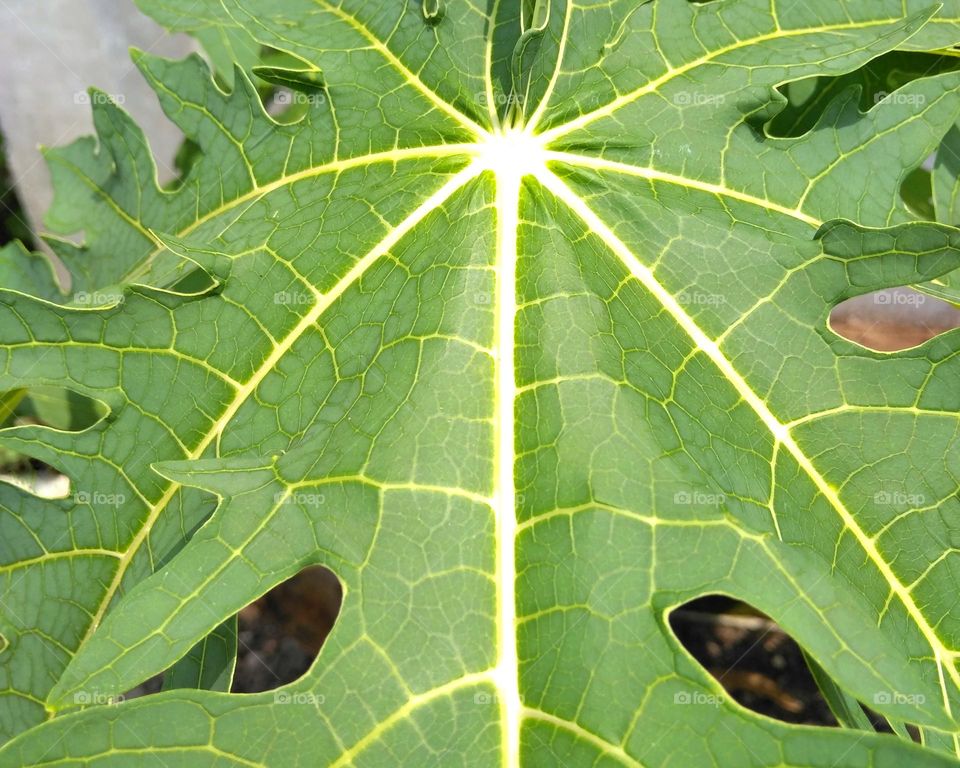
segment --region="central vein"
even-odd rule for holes
[[[520,221],[520,193],[522,181],[530,159],[521,146],[512,142],[510,134],[506,134],[495,144],[481,161],[494,172],[496,183],[497,246],[496,261],[496,421],[497,425],[495,510],[496,516],[498,620],[498,658],[494,673],[504,734],[503,768],[515,768],[520,765],[520,742],[521,704],[518,675],[519,659],[517,646],[516,563],[517,514],[514,471],[516,378],[515,373],[515,328],[517,309],[517,258]]]
[[[515,545],[517,526],[514,474],[515,392],[515,340],[517,239],[519,224],[519,201],[520,179],[497,176],[498,247],[496,268],[497,282],[497,471],[496,485],[497,547],[497,578],[499,601],[499,651],[495,679],[498,686],[501,712],[504,719],[505,743],[504,767],[511,768],[519,765],[519,746],[520,708],[516,630],[516,554]]]

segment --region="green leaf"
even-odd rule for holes
[[[887,720],[895,735],[907,742],[912,742],[912,738],[904,723],[898,719],[888,717]],[[948,744],[946,750],[949,753],[953,753],[956,745]]]
[[[209,635],[203,639],[185,656],[165,673],[163,685],[164,690],[187,688],[228,692],[231,686],[237,657],[237,618],[233,617],[219,626]]]
[[[951,754],[955,754],[956,748],[956,743],[954,737],[950,734],[941,732],[927,728],[920,729],[921,743],[933,749]]]
[[[805,654],[805,659],[815,681],[830,709],[842,727],[871,732],[875,730],[870,720],[858,701],[841,689],[813,658]]]
[[[846,93],[851,100],[859,93],[860,110],[866,111],[886,100],[893,99],[922,110],[926,99],[925,95],[905,86],[932,73],[954,72],[960,67],[960,58],[955,50],[941,52],[894,52],[887,54],[848,74],[830,78],[813,78],[788,84],[785,89],[788,105],[771,120],[769,128],[773,133],[789,136],[801,136],[815,127],[834,100],[840,101]],[[912,218],[955,224],[959,221],[954,208],[959,167],[960,133],[953,127],[936,148],[937,163],[933,173],[929,172],[927,165],[913,167],[901,180],[901,194]],[[958,272],[917,286],[920,290],[945,300],[960,304],[960,294],[957,289]]]
[[[14,390],[4,394],[0,399],[0,427],[6,426],[8,422],[13,416],[18,406],[22,401],[27,392],[21,390]]]
[[[946,135],[940,145],[933,174],[933,201],[937,220],[946,223],[955,224],[960,223],[960,211],[958,207],[960,196],[960,127],[954,126]],[[960,272],[955,272],[918,286],[925,292],[960,306]]]
[[[198,40],[209,57],[215,70],[231,88],[234,84],[234,66],[238,65],[248,73],[258,63],[261,47],[244,29],[233,24],[229,16],[218,2],[197,2],[193,0],[135,0],[138,7],[162,25],[172,31],[189,33]]]
[[[921,31],[904,42],[901,47],[905,49],[916,50],[947,49],[960,43],[960,2],[956,0],[944,0],[936,9],[933,17],[928,25]],[[929,7],[924,4],[922,0],[918,2],[909,0],[903,5],[908,11],[914,11]]]
[[[787,106],[775,116],[770,125],[771,133],[798,136],[812,129],[818,118],[834,99],[849,89],[859,87],[860,110],[867,111],[891,94],[914,80],[938,73],[952,71],[960,67],[960,58],[940,53],[894,51],[877,58],[856,70],[841,76],[826,78],[812,78],[787,84],[784,89],[788,100]]]
[[[771,136],[762,128],[784,105],[777,88],[789,80],[841,76],[913,41],[957,32],[924,4],[772,1],[466,4],[222,0],[232,26],[304,63],[270,75],[324,91],[300,121],[282,125],[268,117],[241,69],[233,93],[220,92],[198,58],[176,63],[136,56],[169,115],[203,152],[178,190],[159,191],[140,132],[116,106],[97,104],[100,152],[89,141],[52,155],[60,190],[51,220],[88,235],[69,263],[90,284],[122,285],[122,296],[106,304],[57,306],[15,291],[0,291],[0,390],[63,385],[109,406],[109,416],[79,434],[25,426],[0,433],[0,442],[49,462],[74,480],[73,498],[52,503],[0,486],[3,714],[0,766],[137,763],[152,752],[177,765],[500,765],[957,766],[960,624],[954,612],[960,478],[956,332],[897,355],[875,353],[841,339],[827,326],[831,308],[853,295],[938,278],[960,266],[960,230],[916,220],[900,195],[903,178],[930,154],[960,115],[960,75],[946,70],[915,78],[865,112],[858,91],[842,89],[802,135]],[[679,645],[666,617],[675,606],[710,592],[739,597],[779,622],[840,688],[889,717],[940,733],[951,755],[889,736],[788,726],[743,711]],[[315,564],[329,567],[344,584],[343,610],[313,669],[281,691],[241,696],[184,688],[104,707],[147,677],[183,663],[225,621],[276,585]]]
[[[64,301],[63,293],[51,262],[45,254],[29,252],[20,242],[16,241],[0,248],[0,283],[6,290],[16,290],[52,301]]]

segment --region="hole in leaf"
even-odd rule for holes
[[[342,602],[342,587],[336,576],[327,569],[319,566],[306,569],[275,588],[240,612],[239,616],[237,665],[232,690],[236,693],[255,693],[273,690],[293,682],[307,672],[319,653],[337,618]]]
[[[91,427],[106,415],[107,411],[104,405],[86,396],[65,388],[40,386],[9,391],[0,395],[0,428],[35,424],[45,426],[62,431],[78,432]]]
[[[117,697],[117,702],[139,698],[159,692],[163,689],[163,673],[150,678],[135,688],[127,692],[121,697]]]
[[[0,393],[0,429],[22,426],[38,425],[66,432],[78,432],[93,426],[107,414],[106,406],[86,396],[65,388],[49,387],[32,387]],[[0,478],[42,498],[53,499],[64,498],[69,495],[70,485],[67,479],[41,461],[17,451],[15,447],[0,446]]]
[[[836,726],[836,721],[807,667],[799,646],[774,622],[748,605],[723,596],[707,596],[690,602],[672,611],[669,617],[671,628],[683,646],[726,690],[740,704],[756,712],[785,722]]]
[[[848,340],[875,351],[894,352],[917,346],[945,332],[960,327],[960,309],[944,300],[905,287],[880,291],[849,299],[834,308],[830,318],[830,327],[839,335]]]
[[[925,166],[915,169],[908,174],[901,185],[900,192],[901,198],[914,215],[924,220],[935,221],[936,217],[933,198],[932,173]]]
[[[27,248],[33,250],[36,246],[31,229],[27,222],[23,207],[16,190],[17,186],[14,182],[6,157],[6,149],[2,133],[0,133],[0,248],[11,241],[20,240]]]
[[[204,270],[200,268],[193,268],[186,272],[184,276],[171,285],[170,291],[190,296],[197,296],[205,294],[211,291],[217,287],[217,281],[209,274]]]
[[[673,610],[669,617],[671,629],[684,647],[724,688],[730,696],[743,706],[760,714],[789,723],[835,727],[839,725],[808,665],[808,659],[793,639],[775,622],[748,604],[725,596],[711,595],[693,600]],[[895,728],[881,715],[864,705],[862,723],[847,726],[887,733],[895,733],[905,740],[920,741],[919,730],[910,724],[895,723]],[[860,706],[853,698],[848,697],[852,706]],[[829,681],[824,670],[819,672]]]
[[[173,193],[182,188],[187,180],[192,169],[202,156],[202,149],[199,144],[188,138],[184,138],[174,158],[174,168],[177,173],[176,177],[169,181],[164,188]]]
[[[41,499],[50,500],[66,499],[70,496],[71,484],[68,478],[40,462],[5,449],[0,448],[0,483],[13,486]]]
[[[232,693],[249,694],[271,691],[296,681],[307,672],[318,655],[336,620],[342,604],[342,588],[338,578],[329,570],[319,566],[306,569],[246,607],[237,615],[236,664],[230,689]],[[178,666],[190,659],[189,655],[163,673],[156,675],[117,698],[118,702],[147,696],[170,689],[192,689],[198,687],[197,668],[188,663],[183,667]],[[229,672],[224,665],[230,657],[216,652],[215,646],[212,657],[207,653],[203,676],[214,676],[199,686],[207,689],[222,690]],[[213,634],[232,638],[226,647],[233,647],[232,630],[228,621]]]
[[[878,105],[888,95],[931,72],[943,73],[956,70],[960,65],[960,61],[949,54],[936,54],[929,52],[894,51],[878,57],[859,69],[836,77],[820,76],[789,82],[778,88],[787,102],[766,128],[770,134],[779,137],[798,137],[813,129],[829,110],[832,102],[850,88],[859,88],[859,111],[866,113]]]

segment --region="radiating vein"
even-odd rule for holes
[[[798,208],[791,208],[721,185],[661,171],[651,167],[643,167],[586,155],[560,151],[549,151],[545,153],[548,159],[568,164],[577,167],[628,175],[653,181],[657,181],[722,197],[757,206],[766,210],[789,216],[817,228],[823,225],[821,221],[805,213]]]
[[[515,325],[517,313],[517,256],[519,229],[519,212],[522,171],[516,167],[513,173],[498,173],[496,180],[496,205],[498,225],[496,266],[497,282],[497,406],[496,489],[498,616],[499,643],[497,668],[495,672],[505,724],[504,768],[515,768],[519,765],[520,695],[518,677],[519,665],[516,632],[516,543],[517,525],[514,469],[516,386],[515,357]]]
[[[253,204],[272,192],[300,181],[330,173],[337,173],[381,163],[397,163],[411,160],[461,156],[469,157],[477,155],[477,144],[450,144],[391,150],[367,154],[341,160],[334,160],[290,174],[282,175],[270,183],[255,187],[199,217],[188,226],[175,233],[167,233],[179,238],[186,237],[204,224],[245,203]],[[122,278],[118,284],[130,283],[148,273],[153,260],[167,248],[160,243],[156,248]],[[134,225],[152,241],[156,242],[154,234],[137,221]]]
[[[849,24],[826,25],[818,27],[806,27],[789,30],[776,29],[764,34],[739,40],[732,44],[715,49],[681,66],[669,69],[661,75],[628,93],[622,95],[601,107],[586,113],[570,121],[539,134],[546,144],[552,142],[603,118],[612,116],[621,109],[635,102],[644,96],[653,93],[674,79],[710,62],[728,53],[757,44],[794,37],[840,31],[847,29],[863,29],[875,26],[889,25],[903,19],[883,19]],[[531,133],[535,133],[537,125],[532,123],[526,129]]]
[[[913,619],[931,647],[939,670],[944,668],[943,658],[954,659],[955,653],[946,647],[926,618],[907,587],[903,584],[880,553],[875,540],[867,534],[839,497],[837,490],[830,485],[799,446],[788,428],[777,419],[760,396],[755,393],[748,383],[717,346],[696,323],[671,293],[662,286],[653,274],[599,216],[557,176],[549,171],[538,175],[539,182],[577,215],[587,226],[623,263],[630,273],[657,299],[703,354],[709,358],[761,420],[776,440],[786,448],[823,496],[831,505]],[[952,661],[945,665],[947,673],[956,687],[960,690],[960,674]],[[945,701],[949,699],[944,688]]]
[[[568,732],[576,738],[590,744],[603,755],[612,757],[625,766],[632,768],[645,768],[642,764],[632,757],[619,745],[613,744],[598,736],[588,731],[576,723],[556,716],[543,711],[525,707],[523,714],[525,718],[549,724],[554,727]]]
[[[478,175],[481,169],[474,164],[454,176],[426,200],[348,271],[328,293],[321,295],[316,303],[291,332],[273,348],[271,353],[237,392],[221,416],[204,435],[187,459],[199,459],[222,432],[243,405],[296,342],[300,338],[313,327],[328,308],[335,302],[373,265],[431,213],[441,207],[458,190]],[[153,525],[179,488],[179,484],[171,482],[159,501],[151,507],[146,519],[127,549],[92,621],[78,647],[82,646],[97,628],[119,587],[128,568],[140,546],[149,534]]]

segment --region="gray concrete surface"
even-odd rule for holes
[[[127,49],[132,45],[160,55],[180,58],[194,48],[191,40],[184,35],[171,36],[142,14],[130,0],[0,0],[0,128],[4,133],[12,173],[32,229],[41,230],[42,217],[52,197],[48,172],[37,146],[56,146],[93,132],[87,88],[94,85],[114,97],[144,127],[156,155],[161,178],[172,178],[171,163],[181,139],[180,134],[164,117],[154,95],[131,62]]]

